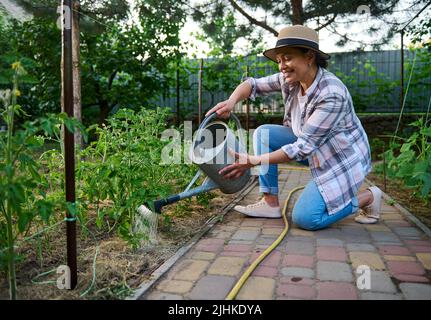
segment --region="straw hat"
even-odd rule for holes
[[[330,55],[323,52],[319,49],[319,42],[318,35],[316,31],[310,28],[300,25],[295,25],[281,29],[278,35],[276,45],[275,47],[267,50],[263,53],[266,57],[275,62],[276,62],[276,54],[280,52],[279,49],[286,47],[300,47],[307,48],[313,50],[319,54],[324,59],[329,59]]]

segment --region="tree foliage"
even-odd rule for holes
[[[361,0],[346,1],[342,0],[311,0],[307,1],[297,0],[276,0],[272,1],[254,0],[204,0],[196,4],[191,11],[192,18],[201,25],[205,35],[218,42],[222,45],[226,52],[230,52],[232,40],[243,39],[258,41],[269,35],[276,36],[279,26],[297,24],[307,25],[318,31],[324,29],[335,35],[337,40],[336,45],[342,47],[349,43],[355,44],[359,50],[368,48],[377,49],[391,40],[405,21],[396,14],[402,2],[398,0],[372,0],[365,3]],[[370,9],[370,15],[368,20],[360,25],[361,30],[352,30],[351,25],[361,19],[361,15],[357,15],[358,9],[362,5],[367,5]],[[416,12],[425,4],[426,0],[410,1],[409,11]],[[220,27],[219,19],[233,21],[228,26],[234,34],[223,32],[227,25]],[[369,43],[354,36],[359,32],[366,34],[373,40]],[[236,19],[228,19],[233,15]]]
[[[91,1],[82,1],[84,10],[92,9],[95,23],[101,26],[102,32],[88,32],[84,30],[81,34],[82,101],[84,119],[88,122],[103,122],[109,113],[121,107],[137,108],[151,101],[163,88],[166,78],[163,74],[167,71],[172,60],[178,54],[179,40],[179,31],[183,24],[185,18],[181,3],[173,0],[139,0],[135,9],[139,13],[133,22],[121,20],[122,16],[111,15],[112,11],[97,12],[99,7],[91,7]],[[49,112],[58,112],[60,108],[60,84],[61,34],[56,25],[56,19],[48,16],[33,19],[22,23],[14,20],[11,24],[0,23],[0,43],[8,44],[0,47],[0,86],[10,82],[10,77],[3,71],[9,68],[12,61],[22,61],[33,81],[23,86],[22,108],[30,115],[36,116]],[[43,3],[52,1],[39,1]]]

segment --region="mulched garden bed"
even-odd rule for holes
[[[55,271],[58,266],[66,263],[66,256],[65,223],[44,235],[40,240],[26,243],[18,251],[22,258],[17,264],[17,287],[19,299],[122,299],[128,296],[163,263],[174,254],[205,226],[206,222],[218,213],[218,210],[231,201],[235,195],[226,195],[217,190],[211,192],[212,198],[207,205],[202,205],[194,198],[181,201],[164,209],[164,213],[159,217],[158,244],[134,250],[113,231],[109,231],[107,227],[101,230],[96,228],[93,224],[89,224],[89,231],[77,228],[78,268],[78,284],[75,290],[61,290],[57,288],[56,283],[57,276]],[[9,299],[8,286],[6,275],[1,273],[0,284],[0,299]],[[94,216],[94,212],[89,214],[89,219]],[[97,245],[98,252],[96,257]]]
[[[412,193],[417,190],[410,188],[406,187],[402,181],[386,178],[386,192],[384,189],[384,178],[382,174],[376,173],[371,173],[366,177],[375,184],[382,190],[398,203],[404,207],[420,220],[423,223],[429,228],[431,228],[431,203],[426,203],[421,199],[417,197]]]

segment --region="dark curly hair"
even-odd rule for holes
[[[315,56],[315,61],[318,66],[326,69],[328,66],[328,60],[322,57],[322,55],[318,52],[307,48],[299,47],[297,48],[304,54],[309,52],[310,51],[314,52]]]

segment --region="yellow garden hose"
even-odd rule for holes
[[[246,270],[229,293],[226,298],[226,300],[234,300],[240,290],[249,277],[256,268],[264,259],[268,255],[275,249],[284,238],[288,231],[287,210],[290,199],[293,193],[300,190],[305,188],[305,186],[299,186],[290,191],[285,201],[282,213],[282,216],[285,226],[281,234]],[[309,169],[298,167],[290,167],[287,169],[291,170],[304,171],[309,171]]]

